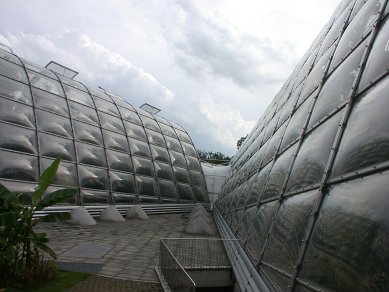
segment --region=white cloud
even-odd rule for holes
[[[276,1],[252,0],[190,0],[186,1],[166,0],[153,1],[123,0],[108,1],[96,0],[73,0],[54,2],[50,0],[4,0],[0,12],[0,42],[5,42],[20,56],[44,66],[49,60],[54,60],[81,73],[75,78],[93,87],[101,86],[125,97],[135,106],[147,102],[162,109],[161,115],[184,126],[192,137],[198,148],[215,151],[221,151],[228,155],[234,154],[236,140],[249,132],[253,122],[259,118],[316,35],[328,19],[338,0],[321,1],[317,0]]]
[[[37,61],[43,66],[50,60],[54,60],[81,73],[80,78],[89,85],[90,84],[95,86],[99,85],[116,92],[129,99],[129,101],[136,104],[151,100],[161,106],[170,103],[174,98],[174,93],[169,89],[163,85],[152,75],[133,65],[121,55],[110,51],[102,45],[97,43],[85,34],[80,34],[76,32],[67,31],[56,36],[48,35],[39,35],[21,33],[15,34],[0,35],[2,40],[17,52],[21,52],[22,56],[32,60]]]
[[[228,147],[235,148],[237,140],[242,136],[244,136],[251,131],[256,121],[245,121],[238,110],[231,109],[231,106],[225,103],[217,103],[210,97],[206,98],[201,98],[199,104],[201,116],[197,120],[201,121],[205,127],[208,125],[216,140]]]

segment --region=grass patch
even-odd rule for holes
[[[59,291],[63,291],[74,286],[80,282],[88,278],[91,274],[76,272],[59,270],[56,279],[50,281],[37,283],[24,287],[23,289],[7,288],[3,291],[8,292],[25,291],[46,292]]]

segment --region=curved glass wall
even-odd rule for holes
[[[188,134],[181,126],[132,106],[117,95],[92,89],[76,81],[34,64],[0,48],[0,182],[15,192],[24,192],[24,203],[29,203],[31,192],[35,187],[41,173],[57,156],[62,159],[53,187],[76,187],[79,193],[68,203],[82,205],[148,203],[209,202],[204,178],[197,153]]]
[[[231,169],[216,205],[238,239],[253,264],[268,286],[277,291],[387,291],[389,284],[389,200],[388,192],[389,166],[389,59],[388,55],[389,23],[389,6],[385,0],[346,0],[341,2],[328,23],[316,39],[309,50],[255,126],[231,162]]]

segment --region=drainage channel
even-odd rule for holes
[[[225,249],[224,244],[229,241],[236,241],[236,239],[186,238],[163,238],[160,242],[160,265],[156,270],[158,274],[165,291],[181,292],[188,291],[192,292],[197,291],[201,292],[206,291],[233,291],[235,280],[230,262]]]

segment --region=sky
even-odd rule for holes
[[[75,79],[95,88],[99,86],[123,96],[131,105],[140,106],[146,102],[160,109],[159,115],[184,127],[191,137],[197,149],[218,152],[231,156],[236,152],[236,140],[249,133],[320,31],[328,21],[340,0],[280,0],[276,1],[250,0],[85,0],[54,1],[50,0],[1,0],[0,21],[0,42],[12,48],[15,53],[42,66],[53,60],[79,72]]]

